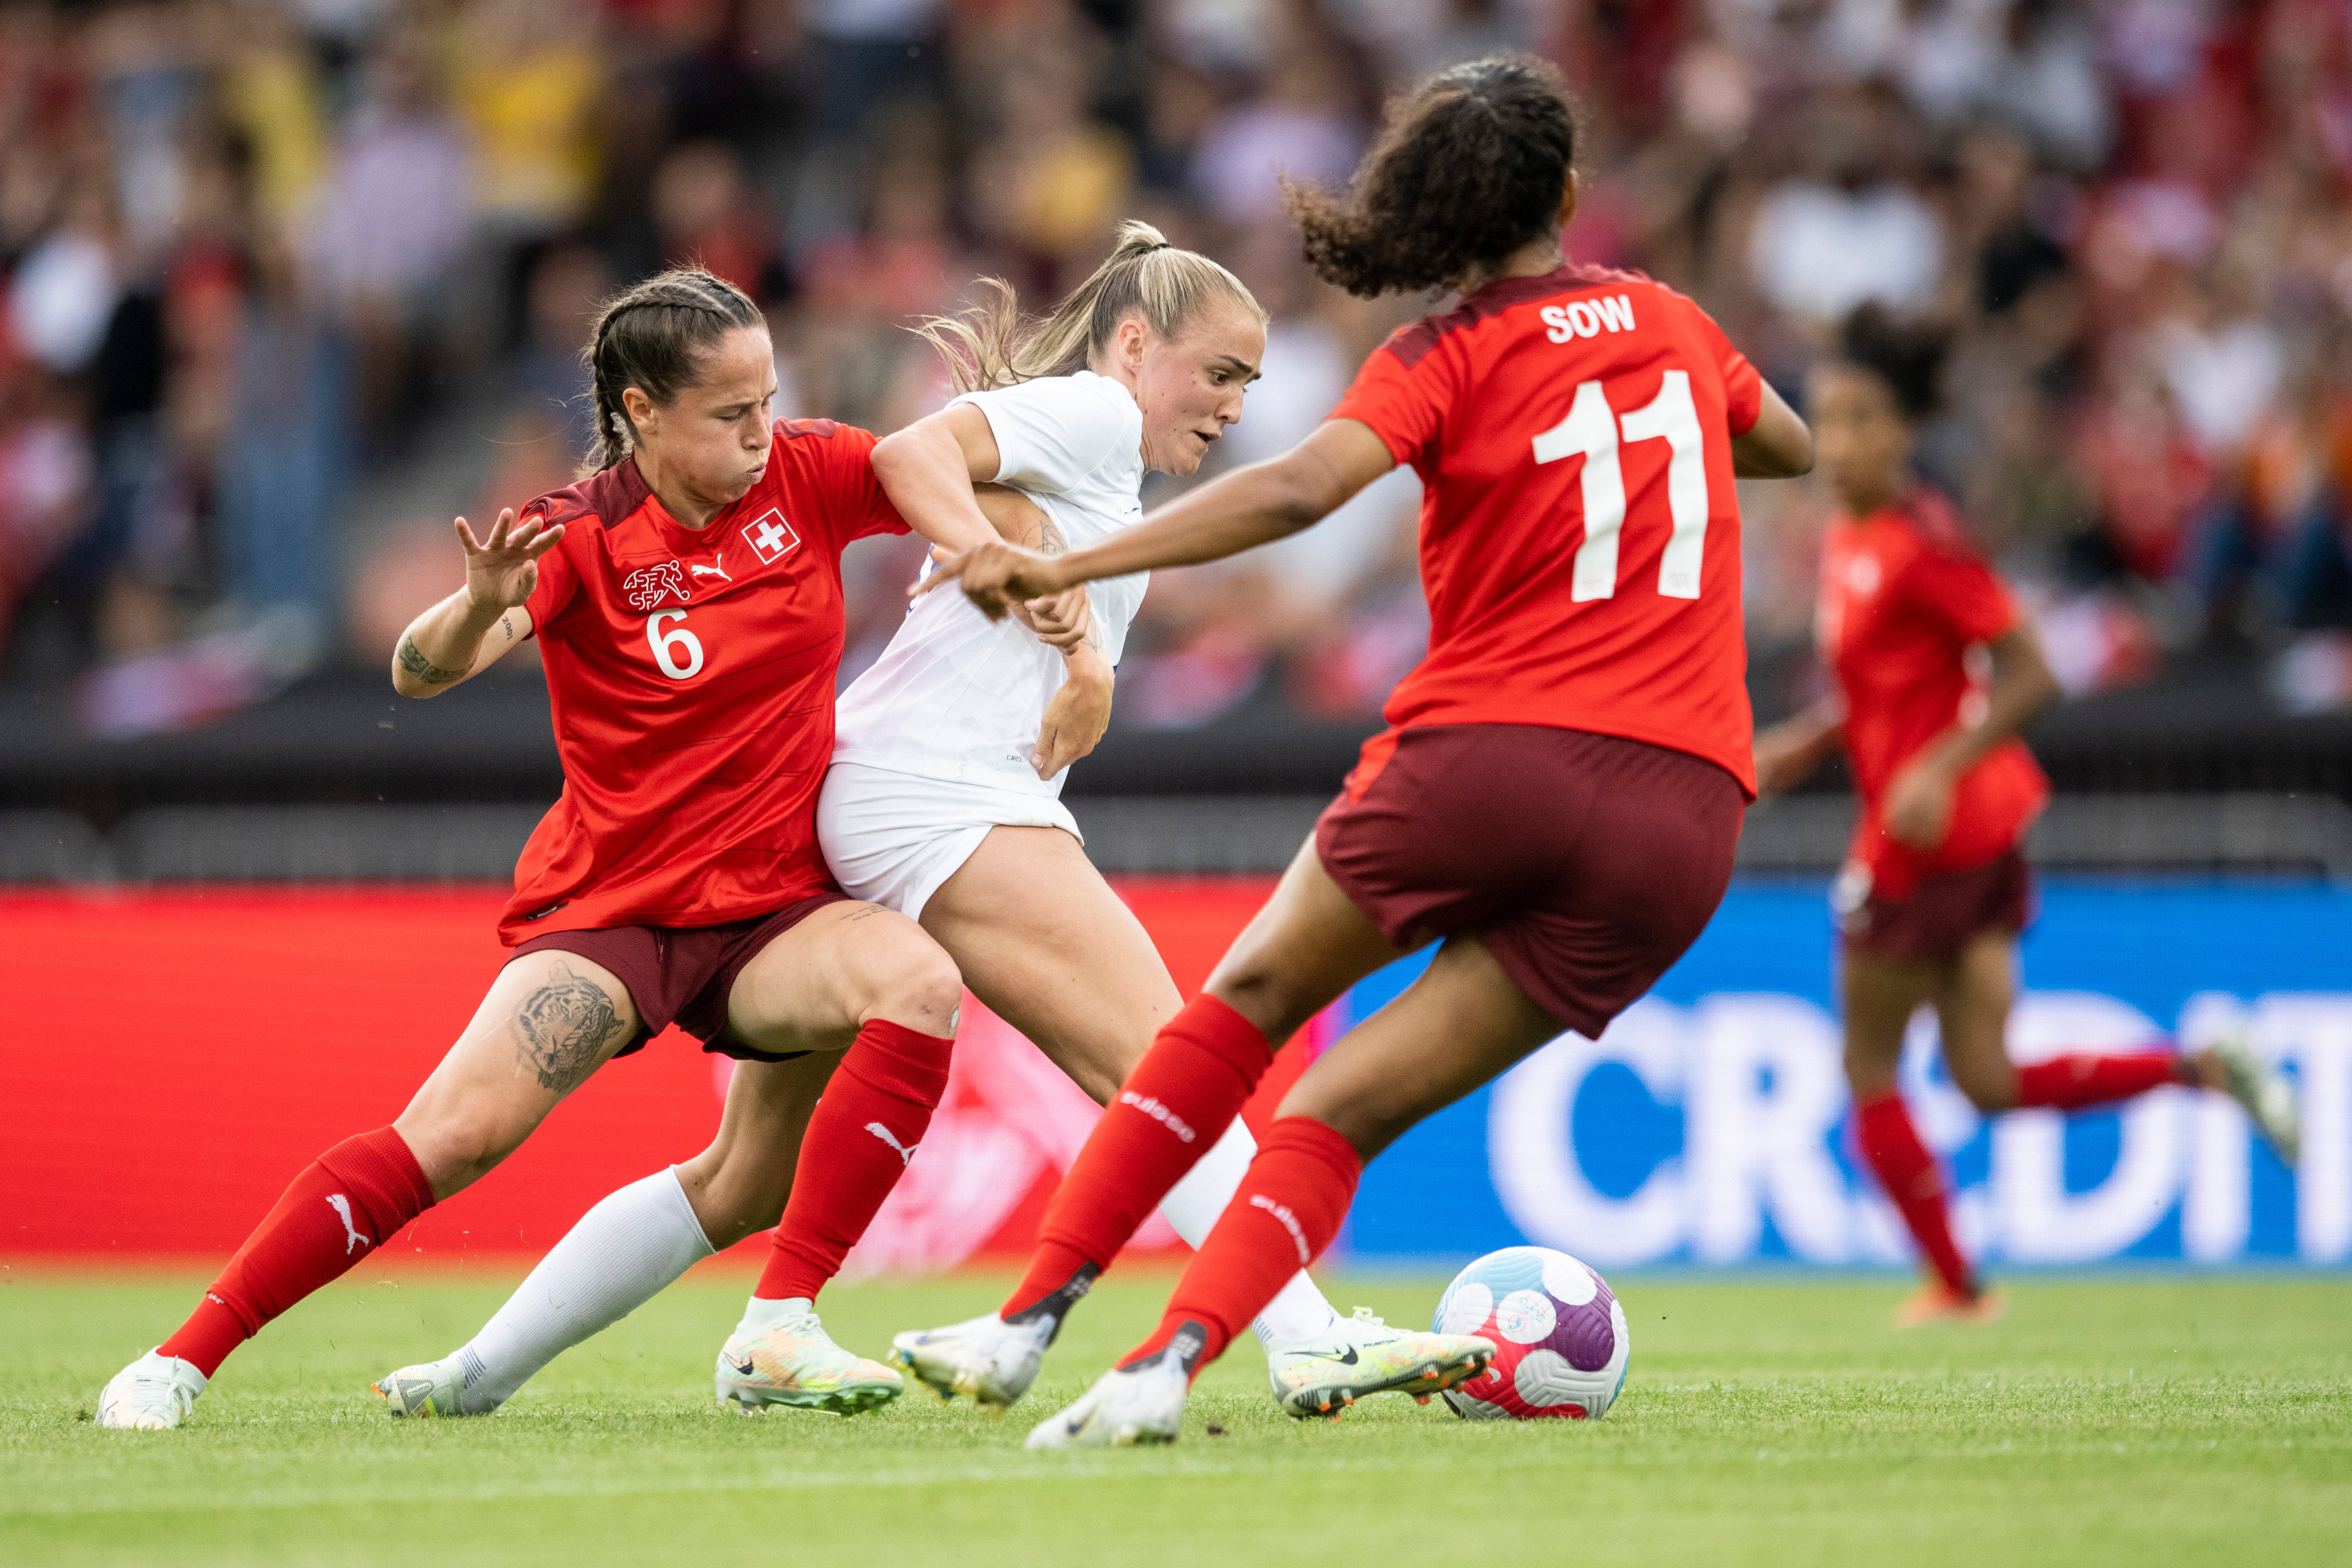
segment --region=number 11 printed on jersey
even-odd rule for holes
[[[1620,458],[1620,444],[1663,438],[1670,447],[1667,484],[1671,534],[1661,562],[1658,587],[1661,596],[1697,599],[1709,508],[1703,437],[1685,370],[1669,370],[1652,402],[1620,417],[1610,406],[1599,380],[1579,384],[1568,417],[1533,438],[1533,458],[1538,465],[1581,455],[1586,460],[1580,476],[1585,533],[1574,558],[1571,595],[1576,602],[1612,598],[1616,593],[1620,541],[1628,506]]]

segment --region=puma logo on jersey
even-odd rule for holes
[[[339,1193],[326,1195],[324,1201],[339,1215],[347,1235],[346,1257],[360,1247],[373,1245],[371,1238],[356,1231],[351,1202],[345,1194]]]
[[[898,1153],[903,1166],[910,1163],[913,1153],[919,1148],[919,1144],[912,1146],[904,1145],[897,1139],[886,1125],[878,1121],[873,1121],[866,1124],[865,1129]]]
[[[690,564],[688,569],[691,576],[716,576],[731,584],[732,579],[723,569],[723,553],[715,554],[713,564],[707,566],[698,563]]]
[[[1622,294],[1614,297],[1573,301],[1564,306],[1546,306],[1538,312],[1548,326],[1547,337],[1555,343],[1565,343],[1576,338],[1591,338],[1604,331],[1612,332],[1632,331],[1635,324],[1630,296]]]
[[[628,603],[638,611],[651,611],[674,593],[681,603],[690,601],[691,594],[685,573],[678,562],[672,560],[632,573],[623,582],[623,592]]]

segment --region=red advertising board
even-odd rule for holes
[[[0,904],[0,1258],[183,1263],[224,1258],[304,1163],[341,1137],[391,1121],[468,1019],[504,956],[493,931],[504,889],[449,891],[189,889],[118,895],[7,895]],[[951,1088],[918,1162],[852,1266],[927,1268],[1021,1250],[1051,1185],[1091,1123],[1092,1105],[1019,1037],[969,999]],[[727,1063],[673,1031],[593,1078],[504,1166],[404,1231],[396,1245],[424,1261],[537,1255],[606,1191],[702,1149],[715,1128]],[[1265,879],[1120,881],[1187,994],[1271,889]],[[1286,1054],[1261,1101],[1294,1074],[1300,1047]],[[1173,1241],[1157,1229],[1138,1243]]]

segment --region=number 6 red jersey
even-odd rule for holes
[[[1754,795],[1751,718],[1744,684],[1739,521],[1729,441],[1753,426],[1762,405],[1759,375],[1695,302],[1636,273],[1569,265],[1543,277],[1498,279],[1465,298],[1454,310],[1402,328],[1367,361],[1332,416],[1361,421],[1424,480],[1419,560],[1432,618],[1430,653],[1393,692],[1383,712],[1392,727],[1476,723],[1535,724],[1623,737],[1689,752],[1722,766]],[[1370,772],[1386,757],[1379,740],[1366,749]]]
[[[540,561],[540,578],[527,603],[542,651],[565,789],[527,842],[499,931],[509,946],[542,931],[635,925],[704,926],[761,916],[834,886],[814,840],[814,804],[833,750],[835,685],[845,625],[839,552],[854,538],[908,531],[871,470],[872,434],[820,419],[778,423],[761,479],[701,531],[678,524],[646,487],[633,458],[527,505],[520,517],[563,524],[566,536]]]

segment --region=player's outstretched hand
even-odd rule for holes
[[[1057,595],[1071,584],[1063,580],[1055,558],[993,540],[960,552],[935,546],[931,552],[935,569],[930,575],[909,587],[910,600],[935,590],[950,582],[959,583],[971,601],[992,620],[1003,618],[1012,602],[1045,598]]]
[[[466,519],[458,517],[454,525],[467,561],[467,592],[471,604],[482,611],[501,611],[523,605],[535,587],[539,572],[538,560],[563,536],[564,525],[545,526],[543,520],[536,517],[516,529],[512,508],[502,510],[487,541],[478,540]]]

